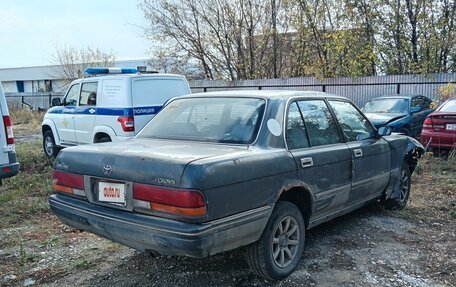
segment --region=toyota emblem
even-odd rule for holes
[[[105,165],[103,168],[103,172],[106,176],[107,175],[111,174],[113,169],[111,165]]]

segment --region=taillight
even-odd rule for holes
[[[118,117],[118,122],[120,122],[123,130],[125,132],[133,132],[134,130],[134,117],[126,116],[122,116]]]
[[[84,177],[81,175],[60,171],[53,171],[53,181],[52,188],[57,191],[78,195],[85,196],[84,189]]]
[[[7,144],[14,144],[14,137],[12,124],[11,120],[9,116],[3,116],[3,120],[5,129],[6,136],[7,138]]]
[[[427,117],[423,123],[423,127],[428,127],[432,126],[432,119],[431,117]]]
[[[203,194],[197,190],[187,190],[164,188],[156,186],[136,183],[133,184],[133,195],[134,199],[144,201],[148,203],[150,209],[161,212],[192,217],[193,216],[204,216],[206,213],[206,206]]]

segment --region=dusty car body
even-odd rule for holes
[[[447,152],[455,148],[456,148],[456,98],[450,98],[442,104],[432,113],[428,116],[424,122],[420,140],[424,145],[432,149],[437,154],[443,151]]]
[[[409,136],[416,137],[420,135],[424,120],[433,110],[430,108],[431,100],[425,96],[410,94],[399,94],[395,95],[389,95],[375,98],[364,106],[362,110],[373,125],[377,128],[384,126],[388,126],[395,132],[399,132]]]
[[[303,250],[305,230],[349,212],[375,200],[379,200],[389,209],[399,209],[405,206],[410,190],[410,175],[423,148],[419,143],[403,135],[390,135],[391,131],[387,128],[377,131],[359,110],[347,99],[319,92],[237,91],[197,94],[172,100],[166,106],[134,139],[123,142],[81,146],[63,150],[56,159],[54,167],[54,194],[50,196],[51,210],[67,225],[94,233],[138,250],[167,255],[203,257],[246,245],[248,263],[257,274],[268,279],[280,279],[286,277],[296,268]],[[110,202],[105,197],[116,197]]]

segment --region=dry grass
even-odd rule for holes
[[[456,218],[456,157],[452,154],[446,159],[433,156],[429,153],[424,155],[420,161],[416,171],[413,176],[412,191],[408,208],[406,210],[412,218],[420,219],[424,221],[439,221],[453,222]]]
[[[23,135],[36,134],[41,132],[41,125],[45,112],[32,111],[25,109],[19,109],[12,108],[10,111],[10,115],[12,120],[13,126],[14,131],[16,135]]]

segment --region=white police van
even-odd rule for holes
[[[89,76],[72,82],[62,102],[57,98],[53,99],[52,108],[48,110],[42,123],[43,147],[47,156],[55,157],[61,148],[83,144],[125,140],[130,138],[140,131],[161,108],[166,101],[171,98],[191,93],[185,77],[177,75],[139,72],[135,69],[117,68],[89,68],[85,72]]]
[[[2,179],[5,178],[11,177],[17,174],[19,170],[19,163],[17,162],[15,149],[14,144],[14,138],[12,124],[9,114],[7,103],[3,91],[1,83],[0,85],[0,149],[0,185]]]

